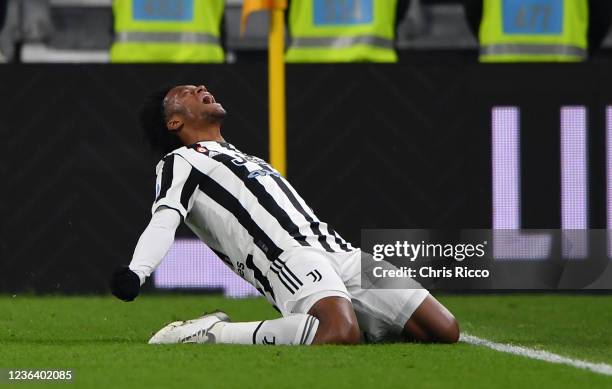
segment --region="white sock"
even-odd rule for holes
[[[318,319],[313,316],[305,314],[296,314],[278,319],[253,322],[232,323],[230,322],[220,322],[213,327],[210,331],[216,338],[216,343],[235,344],[251,344],[308,345],[312,343],[319,324]]]

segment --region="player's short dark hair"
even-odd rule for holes
[[[182,146],[179,138],[168,131],[166,124],[167,114],[164,104],[164,100],[169,91],[174,87],[166,86],[147,96],[139,111],[139,122],[146,138],[152,148],[157,152],[163,155],[167,154],[176,149]]]

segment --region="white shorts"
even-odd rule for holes
[[[371,342],[386,342],[399,340],[405,324],[429,294],[427,290],[423,288],[414,280],[414,289],[361,289],[361,250],[344,253],[329,253],[315,248],[301,247],[293,251],[286,262],[283,269],[276,268],[268,272],[267,277],[274,292],[275,304],[283,316],[298,313],[307,313],[316,302],[325,297],[338,296],[346,298],[352,302],[364,340]]]

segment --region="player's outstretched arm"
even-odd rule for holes
[[[149,224],[142,234],[136,246],[132,260],[129,267],[122,267],[116,270],[111,277],[110,287],[113,295],[124,301],[132,301],[138,296],[141,286],[157,267],[165,256],[173,243],[176,230],[180,224],[181,218],[178,212],[172,209],[160,207],[153,215]]]

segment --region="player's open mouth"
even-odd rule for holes
[[[213,96],[209,93],[205,93],[202,99],[202,102],[205,104],[212,104],[216,102]]]

